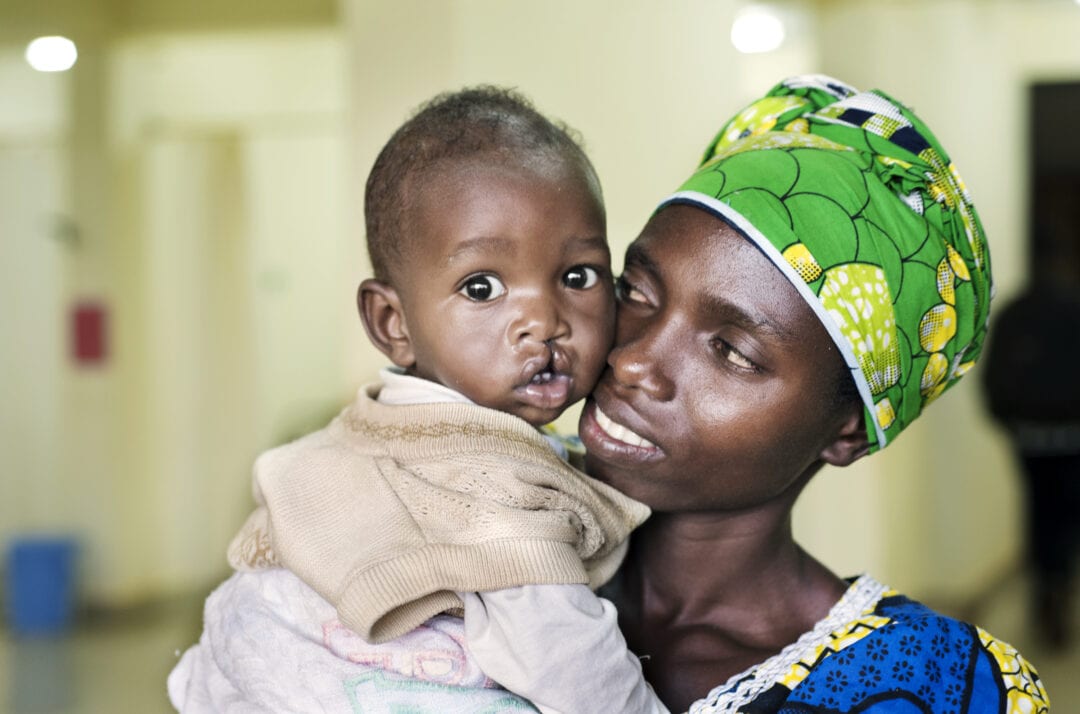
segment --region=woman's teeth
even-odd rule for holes
[[[646,448],[655,448],[654,444],[633,432],[627,428],[613,421],[597,407],[595,409],[595,418],[597,423],[604,432],[609,436],[614,439],[634,446]]]
[[[531,384],[545,384],[551,382],[555,375],[552,371],[543,371],[533,376],[530,381]]]

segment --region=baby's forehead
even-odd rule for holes
[[[486,222],[475,220],[478,215],[502,217],[503,225],[511,225],[527,213],[535,220],[565,222],[568,214],[582,216],[578,223],[590,224],[572,235],[579,240],[570,242],[574,248],[598,248],[607,252],[605,214],[601,193],[589,165],[569,152],[537,152],[526,155],[491,152],[441,159],[411,173],[402,190],[402,228],[399,247],[402,258],[396,272],[403,274],[411,269],[416,255],[446,252],[449,236],[471,232],[462,226],[473,225],[473,231],[480,231],[469,250],[473,255],[488,254],[498,256],[507,249],[498,235],[484,236],[482,225],[501,225],[498,218]],[[559,202],[550,213],[537,217],[535,209],[529,214],[529,200],[532,195],[552,195],[553,185]]]
[[[553,149],[528,152],[489,151],[456,157],[445,157],[414,169],[403,182],[402,199],[403,216],[406,223],[430,211],[432,203],[459,200],[495,192],[510,184],[525,185],[535,182],[538,188],[542,185],[563,184],[567,190],[584,191],[602,211],[603,203],[598,182],[588,162],[566,151]]]
[[[536,147],[524,149],[507,146],[497,146],[473,153],[445,156],[415,167],[406,178],[407,192],[416,195],[425,186],[449,179],[450,183],[466,178],[476,181],[500,181],[505,174],[532,175],[539,180],[592,181],[593,169],[583,157],[567,148],[553,147]]]

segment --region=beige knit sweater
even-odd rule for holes
[[[378,384],[367,388],[324,429],[261,455],[255,463],[254,489],[257,506],[229,547],[229,561],[237,571],[286,566],[335,607],[343,623],[371,642],[385,642],[410,631],[438,613],[462,607],[455,591],[488,591],[528,584],[588,583],[594,589],[609,579],[625,556],[627,534],[650,514],[647,507],[572,468],[555,454],[542,435],[521,419],[473,404],[451,403],[392,406],[377,403]]]

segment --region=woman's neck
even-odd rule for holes
[[[621,576],[618,601],[620,623],[633,652],[650,656],[645,662],[646,676],[669,706],[680,711],[728,678],[766,659],[813,627],[839,599],[848,585],[799,547],[792,536],[789,508],[775,514],[656,514],[632,536],[631,551]]]
[[[633,537],[632,571],[640,576],[644,595],[679,606],[680,616],[690,620],[713,620],[719,605],[729,609],[746,603],[755,610],[777,600],[780,594],[804,595],[806,585],[814,585],[824,568],[797,545],[793,538],[789,513],[776,523],[766,515],[694,514],[662,514],[655,514]]]

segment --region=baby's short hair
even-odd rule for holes
[[[512,89],[483,85],[437,95],[423,105],[395,132],[379,154],[367,179],[365,195],[365,219],[368,252],[376,279],[389,282],[405,251],[406,214],[411,208],[412,188],[418,176],[445,160],[460,160],[484,154],[511,156],[526,153],[534,157],[581,161],[583,169],[594,178],[595,173],[574,131],[561,122],[552,121],[537,111],[529,100]]]

